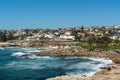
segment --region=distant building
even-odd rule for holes
[[[70,36],[64,35],[60,35],[60,39],[69,40],[67,39],[74,40],[75,40],[75,36]]]
[[[86,34],[84,32],[80,32],[76,35],[79,37],[84,38]]]
[[[116,32],[112,35],[114,36],[109,37],[114,40],[116,39],[119,39],[120,41],[120,32]]]
[[[39,40],[39,37],[35,36],[29,36],[24,40],[29,41]]]
[[[52,39],[56,36],[53,34],[44,34],[46,35],[43,37],[47,38]]]
[[[71,32],[70,31],[66,31],[64,34],[67,36],[70,36],[71,34]]]

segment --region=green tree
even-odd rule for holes
[[[6,32],[0,32],[0,41],[4,42],[7,41],[6,34]]]
[[[89,37],[88,42],[90,44],[92,44],[96,42],[96,37],[95,36],[90,38]]]
[[[72,34],[74,37],[75,35],[75,39],[76,41],[80,41],[81,37],[77,35],[79,34],[78,33],[81,31],[79,30],[75,30],[77,31],[73,31]]]
[[[96,39],[96,43],[107,44],[112,42],[112,40],[107,36],[102,36],[104,37],[100,37]]]
[[[7,36],[7,40],[14,40],[15,38],[12,33],[9,33]]]
[[[81,28],[81,32],[85,31],[84,30],[84,26],[82,24]]]

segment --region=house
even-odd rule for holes
[[[97,31],[99,32],[91,31],[93,32],[89,32],[88,34],[93,35],[97,37],[102,37],[104,35],[103,32]]]
[[[104,35],[103,32],[97,32],[95,36],[100,37],[102,37]]]
[[[70,31],[66,31],[64,34],[67,36],[70,36],[71,34],[71,32]]]
[[[118,29],[120,26],[114,26],[115,29]]]
[[[83,37],[81,38],[85,37],[86,34],[84,32],[80,32],[76,35],[79,37]]]
[[[116,39],[119,39],[120,41],[120,32],[116,32],[112,35],[114,36],[109,37],[114,40]]]
[[[69,31],[65,31],[64,34],[60,35],[59,39],[60,37],[60,39],[69,40],[75,40],[75,36],[72,36],[71,33],[73,32]]]
[[[41,39],[37,36],[29,36],[24,40],[28,41],[32,41]]]
[[[44,38],[45,36],[45,38],[54,39],[55,37],[55,35],[51,33],[49,34],[45,34]]]
[[[75,40],[75,36],[68,35],[70,36],[64,35],[60,35],[60,39],[69,40],[67,39],[74,40]]]
[[[53,33],[57,36],[61,34],[59,32],[55,32]]]

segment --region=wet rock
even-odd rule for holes
[[[110,71],[110,70],[113,68],[109,67],[106,69]]]
[[[100,69],[108,69],[108,67],[102,66],[104,67],[100,67]]]

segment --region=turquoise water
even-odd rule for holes
[[[64,75],[71,75],[86,76],[90,76],[94,74],[96,72],[100,70],[101,70],[100,67],[104,67],[112,63],[112,61],[107,59],[101,58],[97,58],[79,57],[64,57],[46,56],[37,56],[34,54],[32,54],[32,52],[45,51],[50,49],[38,48],[40,49],[36,48],[0,48],[0,80],[45,80],[45,79],[57,76]]]

